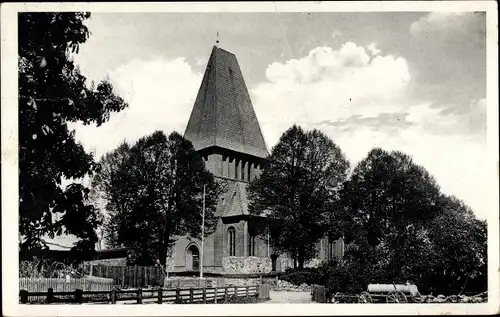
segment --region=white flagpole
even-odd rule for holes
[[[200,279],[203,278],[203,263],[204,245],[204,229],[205,211],[205,184],[203,187],[203,198],[202,217],[202,227],[201,246],[201,254],[200,259],[201,257],[200,272]]]
[[[270,240],[270,230],[268,225],[267,236],[267,256],[270,257],[270,244],[269,246],[270,242],[269,244]]]

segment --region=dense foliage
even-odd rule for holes
[[[294,125],[284,133],[268,158],[261,175],[251,183],[248,190],[250,203],[249,209],[252,214],[259,214],[266,213],[270,230],[271,241],[274,250],[288,253],[293,257],[299,268],[303,267],[305,261],[315,256],[315,245],[327,232],[334,239],[338,238],[339,233],[332,231],[333,227],[329,225],[333,220],[338,203],[338,192],[348,173],[349,164],[341,150],[324,134],[318,130],[304,131],[299,127]]]
[[[299,271],[289,271],[282,278],[297,285],[303,283],[325,285],[328,298],[337,292],[358,293],[366,290],[369,283],[415,283],[422,294],[442,294],[479,293],[487,290],[487,229],[486,222],[476,218],[471,209],[458,199],[441,193],[437,184],[424,168],[413,163],[410,157],[400,152],[389,152],[374,148],[355,168],[350,178],[344,185],[342,191],[337,225],[341,225],[347,247],[343,258],[325,263],[318,268]]]
[[[216,182],[211,173],[206,170],[203,160],[194,149],[191,143],[176,132],[172,133],[167,137],[161,130],[140,139],[132,146],[124,143],[104,156],[100,161],[100,172],[92,179],[92,185],[95,196],[104,199],[108,218],[105,227],[107,245],[111,247],[127,247],[130,251],[128,260],[130,264],[144,265],[165,264],[168,253],[176,235],[188,234],[195,238],[201,235],[203,192],[203,187],[206,186],[205,213],[205,234],[213,233],[216,224],[215,211],[217,198],[224,186]]]
[[[78,53],[79,46],[89,38],[89,32],[83,21],[90,17],[90,13],[58,13],[54,12],[38,13],[19,13],[18,25],[19,107],[19,215],[20,249],[25,251],[45,246],[44,238],[69,233],[80,239],[74,248],[81,251],[93,250],[97,239],[95,229],[99,223],[99,218],[95,208],[86,201],[89,190],[79,183],[71,183],[64,188],[61,184],[62,179],[80,179],[93,172],[95,166],[92,155],[85,152],[83,147],[74,139],[74,131],[69,131],[67,123],[79,121],[88,124],[100,125],[108,120],[110,113],[122,110],[127,106],[121,98],[115,95],[110,82],[101,82],[95,87],[89,87],[81,74],[72,61],[72,53]]]

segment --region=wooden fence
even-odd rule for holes
[[[161,267],[141,266],[120,266],[92,265],[92,276],[107,278],[111,278],[117,286],[133,288],[143,288],[149,286],[162,286],[165,275]]]
[[[82,291],[80,288],[72,292],[54,292],[52,288],[45,292],[29,292],[26,290],[20,290],[20,302],[23,304],[31,302],[30,298],[37,297],[45,297],[45,303],[108,303],[115,304],[118,302],[135,303],[139,304],[154,303],[160,304],[165,303],[215,303],[227,300],[230,296],[243,297],[259,297],[265,299],[269,299],[269,285],[253,285],[251,286],[212,288],[191,288],[186,290],[176,289],[175,290],[159,288],[153,289],[118,290],[114,289],[110,291]]]
[[[19,278],[19,289],[25,290],[29,292],[43,292],[51,289],[56,292],[74,292],[78,289],[85,291],[104,291],[109,292],[112,290],[114,282],[110,279],[95,277],[88,277],[84,278],[72,278],[68,279],[64,278]],[[35,300],[44,300],[44,297],[36,297]]]

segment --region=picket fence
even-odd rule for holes
[[[45,292],[49,289],[51,289],[55,292],[73,292],[79,289],[88,292],[98,291],[100,292],[104,291],[108,292],[112,290],[114,284],[112,279],[93,277],[87,277],[83,278],[68,278],[70,279],[62,278],[19,278],[19,289],[34,293]],[[33,299],[39,301],[46,299],[42,296],[37,296]]]
[[[110,291],[113,286],[113,279],[94,277],[87,277],[83,278],[68,278],[70,279],[62,278],[19,278],[19,287],[30,292],[43,292],[50,288],[51,288],[56,292],[67,292],[74,291],[77,289],[81,289],[84,291]]]
[[[135,288],[141,288],[151,286],[158,286],[162,285],[165,275],[161,267],[143,266],[116,266],[96,265],[92,267],[92,276],[112,279],[115,285],[122,287]]]

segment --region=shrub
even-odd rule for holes
[[[284,272],[280,277],[280,279],[288,282],[295,285],[300,285],[305,284],[309,285],[318,284],[318,276],[319,271],[318,268],[306,268],[302,269],[289,269]]]

